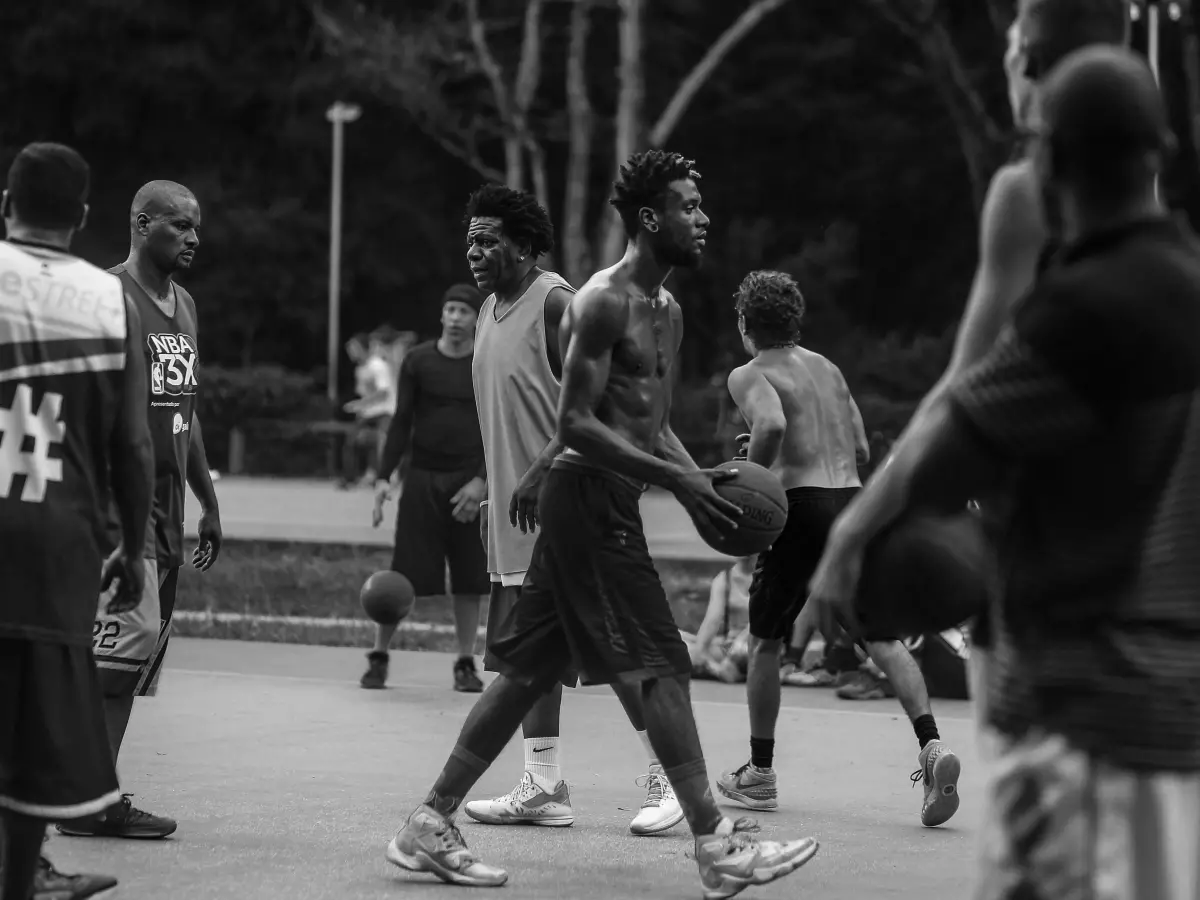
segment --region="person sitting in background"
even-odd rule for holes
[[[356,388],[357,398],[346,403],[342,409],[356,416],[355,427],[344,448],[342,487],[347,487],[359,480],[362,469],[359,464],[362,450],[366,450],[367,462],[364,481],[373,482],[390,420],[395,411],[397,376],[388,361],[389,347],[382,328],[370,335],[358,334],[346,343],[347,354],[356,365]]]
[[[717,574],[713,579],[705,615],[695,635],[681,631],[681,635],[688,646],[692,661],[694,678],[716,679],[729,683],[744,683],[748,660],[748,612],[750,583],[753,575],[755,556],[740,557],[733,566]]]

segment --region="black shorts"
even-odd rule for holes
[[[662,677],[690,676],[691,661],[649,553],[640,515],[640,490],[614,474],[560,458],[546,477],[539,499],[540,530],[519,602],[515,604],[501,637],[489,647],[494,669],[522,683],[548,687],[575,667],[583,684],[637,683]]]
[[[447,594],[446,571],[448,563],[450,574],[450,593],[485,595],[491,591],[486,552],[482,543],[478,518],[464,524],[453,519],[451,499],[463,486],[479,473],[475,470],[460,472],[436,472],[412,467],[405,478],[398,505],[394,548],[391,568],[409,579],[418,598]]]
[[[787,490],[788,514],[783,532],[770,548],[759,555],[750,589],[749,606],[749,626],[751,635],[762,640],[788,640],[796,620],[806,601],[808,584],[823,554],[829,532],[836,519],[859,491],[859,487],[843,488],[800,487]]]
[[[96,814],[120,799],[116,772],[108,739],[98,675],[90,647],[0,637],[0,807],[35,818],[56,821]]]
[[[501,583],[492,581],[486,629],[484,664],[485,671],[498,672],[502,670],[491,652],[492,645],[503,637],[511,628],[511,621],[517,606],[521,603],[522,590],[520,586],[503,587]],[[559,678],[566,687],[575,687],[578,683],[578,675],[570,665]]]

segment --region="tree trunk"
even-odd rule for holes
[[[645,0],[618,0],[620,13],[618,78],[619,89],[616,119],[614,154],[615,158],[614,173],[639,148],[643,127],[644,80],[642,27],[644,18]],[[606,202],[603,222],[599,267],[613,265],[623,254],[625,238],[620,218]]]
[[[575,0],[571,16],[566,78],[569,136],[567,167],[561,234],[561,256],[565,278],[578,288],[589,277],[592,262],[586,227],[594,115],[588,95],[586,69],[588,39],[590,34],[592,0]]]

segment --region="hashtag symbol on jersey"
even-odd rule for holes
[[[20,500],[27,502],[40,502],[44,500],[49,482],[61,482],[63,478],[63,460],[48,458],[51,445],[63,442],[66,427],[60,419],[63,397],[59,394],[48,392],[44,395],[35,415],[32,406],[33,393],[30,385],[22,384],[17,387],[11,409],[0,408],[0,498],[8,498],[13,489],[16,476],[24,475],[24,483]],[[32,437],[32,449],[25,449],[27,442]]]

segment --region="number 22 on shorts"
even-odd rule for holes
[[[93,631],[93,648],[94,652],[101,650],[114,650],[117,645],[117,639],[120,634],[120,622],[110,620],[108,621],[95,621]]]

